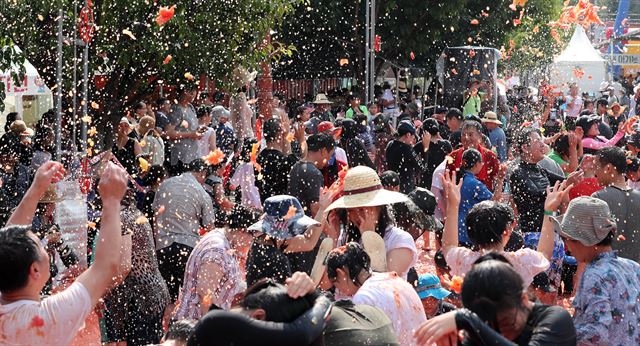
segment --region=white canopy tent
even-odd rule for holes
[[[607,64],[606,60],[602,58],[599,52],[593,47],[582,26],[577,25],[569,43],[562,53],[554,59],[554,63],[549,66],[549,75],[551,84],[559,87],[564,90],[568,89],[568,83],[576,82],[582,92],[598,93],[602,82],[607,80]]]
[[[6,97],[4,101],[5,109],[0,118],[0,124],[5,124],[6,114],[12,112],[16,112],[20,114],[25,122],[30,125],[38,121],[42,114],[53,106],[52,92],[44,83],[37,70],[29,61],[25,60],[23,65],[25,68],[25,77],[20,86],[16,84],[11,76],[11,70],[0,71],[0,81],[4,82]],[[0,132],[4,131],[0,126]]]

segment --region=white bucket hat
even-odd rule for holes
[[[314,99],[313,104],[334,104],[328,98],[326,94],[322,93],[318,93],[316,96],[315,101]]]
[[[396,203],[408,201],[408,197],[404,194],[387,190],[383,188],[379,177],[374,170],[366,166],[358,166],[348,170],[344,179],[343,195],[329,206],[326,210],[326,213],[334,209],[339,209],[388,205]]]

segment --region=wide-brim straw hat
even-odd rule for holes
[[[607,111],[609,115],[614,115],[613,108],[615,107],[619,107],[619,112],[616,114],[621,114],[625,112],[626,106],[623,106],[616,102],[614,102],[609,108]]]
[[[398,91],[398,92],[405,93],[407,93],[408,92],[406,80],[402,79],[401,78],[398,82],[398,87],[397,85]]]
[[[313,104],[334,104],[328,98],[326,94],[322,93],[318,93],[316,96],[315,101],[314,99]]]
[[[487,111],[489,112],[485,112],[484,116],[481,120],[482,123],[492,123],[500,125],[502,125],[502,123],[498,118],[496,113],[491,111]]]
[[[387,190],[383,188],[379,177],[374,170],[366,166],[358,166],[348,170],[344,178],[343,191],[343,195],[329,206],[326,210],[326,212],[336,209],[342,209],[379,206],[388,205],[407,201],[408,197],[404,194]]]

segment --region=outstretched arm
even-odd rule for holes
[[[7,225],[31,225],[39,201],[44,194],[51,183],[55,183],[62,180],[65,175],[65,169],[61,163],[53,161],[49,161],[40,166],[35,175],[34,181],[27,191],[20,203],[7,222]]]
[[[94,306],[117,277],[124,277],[128,274],[121,272],[122,268],[121,262],[128,262],[122,254],[130,254],[131,243],[123,240],[123,236],[121,230],[120,203],[127,189],[127,173],[121,168],[109,162],[102,175],[98,188],[103,205],[101,224],[94,257],[94,263],[82,274],[77,279],[88,291]],[[128,249],[123,249],[123,246],[128,246]]]
[[[455,183],[456,179],[456,171],[450,172],[448,170],[442,175],[444,189],[447,203],[446,217],[442,240],[443,255],[447,253],[449,249],[458,246],[458,212],[461,195],[461,186],[463,182],[462,178],[458,184]]]

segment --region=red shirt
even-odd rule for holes
[[[590,178],[585,178],[579,183],[574,186],[569,192],[570,201],[574,199],[581,196],[591,196],[593,193],[602,189],[602,186],[598,182],[597,178],[594,177]]]
[[[498,173],[500,164],[496,154],[492,151],[479,145],[476,149],[481,153],[483,162],[484,164],[480,172],[476,175],[477,179],[486,185],[489,190],[493,191],[493,181]],[[459,171],[462,164],[462,155],[465,149],[463,147],[451,152],[450,156],[454,159],[453,163],[448,162],[446,167],[449,171],[456,170],[459,177]]]

